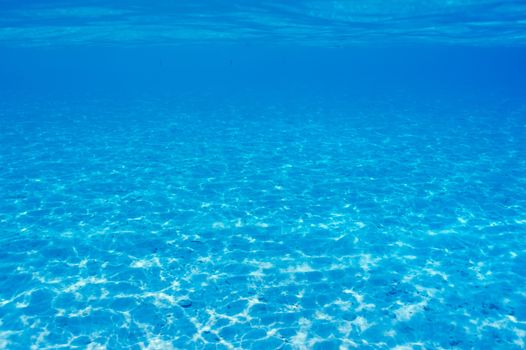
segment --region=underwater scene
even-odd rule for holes
[[[526,349],[526,2],[518,0],[362,0],[232,1],[0,0],[0,349],[190,349],[334,350],[361,349]]]

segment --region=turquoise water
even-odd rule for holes
[[[179,45],[183,43],[198,44],[244,42],[248,43],[297,44],[322,47],[355,44],[368,46],[380,43],[432,43],[482,45],[524,45],[526,21],[526,3],[521,0],[419,0],[389,1],[375,0],[355,1],[333,0],[265,1],[245,0],[221,1],[217,0],[181,1],[157,1],[154,5],[146,1],[133,0],[124,2],[103,0],[84,0],[72,2],[56,0],[1,0],[2,10],[0,17],[0,39],[11,44],[25,46],[104,44],[117,45]]]
[[[216,1],[143,3],[99,1],[0,1],[0,349],[525,349],[526,337],[526,37],[526,4],[521,1],[372,1],[224,2]]]

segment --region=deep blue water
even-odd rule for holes
[[[27,1],[0,0],[0,349],[419,349],[524,349],[526,345],[526,2],[520,1],[457,0],[405,1],[199,1],[195,2]]]

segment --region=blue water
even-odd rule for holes
[[[522,1],[457,0],[443,1],[235,1],[157,2],[0,0],[0,349],[416,349],[524,349],[526,345],[526,3]]]

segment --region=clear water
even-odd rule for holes
[[[526,340],[526,2],[519,1],[366,1],[170,2],[50,1],[2,1],[0,12],[0,348],[9,349],[524,349]]]

